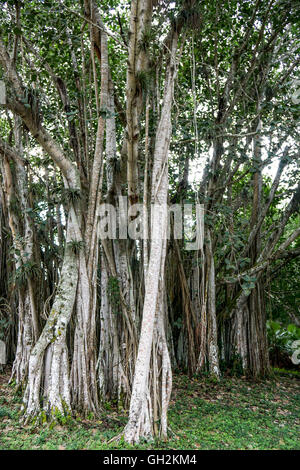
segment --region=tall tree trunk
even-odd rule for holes
[[[240,356],[244,371],[254,377],[265,376],[269,374],[269,361],[266,328],[266,320],[263,278],[260,276],[250,294],[243,303],[239,297],[238,303],[242,306],[234,310],[232,327],[234,328],[233,334],[233,338],[235,342],[236,351]],[[257,169],[253,176],[252,186],[253,192],[252,211],[250,225],[250,237],[249,250],[247,254],[251,262],[251,266],[255,265],[261,252],[261,243],[260,226],[262,222],[259,223],[263,214],[269,206],[268,202],[263,212],[261,163],[262,159],[261,150],[262,146],[261,127],[261,121],[259,116],[256,131],[258,134],[253,139],[253,155]],[[260,112],[260,101],[258,104],[258,112]],[[277,178],[275,178],[275,184],[277,184]],[[279,172],[281,169],[279,165]]]
[[[151,349],[159,337],[164,340],[160,353],[164,355],[162,360],[164,367],[160,370],[163,375],[161,395],[163,402],[158,410],[163,420],[159,431],[162,436],[166,436],[167,427],[166,420],[166,413],[170,391],[171,377],[169,366],[169,360],[166,356],[166,343],[163,328],[162,310],[159,305],[159,301],[165,280],[165,259],[166,253],[168,185],[168,154],[171,129],[171,112],[175,73],[175,55],[177,47],[177,34],[174,34],[171,48],[170,61],[165,88],[165,93],[161,116],[156,134],[155,151],[154,149],[151,197],[151,201],[154,212],[151,221],[151,234],[149,259],[145,281],[145,290],[142,323],[131,398],[128,424],[125,428],[125,440],[130,443],[138,442],[141,437],[152,438],[156,431],[154,423],[153,405],[150,399],[150,381],[154,390],[158,377],[153,376],[155,368],[150,372]],[[156,317],[158,330],[154,329]]]
[[[23,156],[22,133],[21,119],[15,116],[14,133],[16,149],[12,148],[0,141],[0,149],[3,153],[2,171],[4,180],[5,192],[7,200],[7,209],[14,250],[15,268],[15,283],[17,287],[18,303],[18,337],[16,354],[12,369],[11,380],[15,380],[17,386],[22,386],[27,376],[29,355],[32,347],[39,335],[39,322],[36,304],[36,295],[34,287],[35,282],[34,279],[35,274],[34,269],[39,267],[35,264],[34,241],[34,227],[27,210],[31,209],[29,198],[28,183]]]

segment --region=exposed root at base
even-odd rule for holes
[[[115,436],[111,439],[108,441],[108,444],[115,442],[120,442],[121,438],[124,437],[124,429],[123,431],[116,436]]]

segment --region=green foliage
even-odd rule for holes
[[[68,242],[67,245],[74,254],[77,255],[83,250],[85,245],[84,241],[80,240],[72,240]]]
[[[67,404],[63,403],[63,412],[62,412],[58,409],[54,409],[56,410],[52,411],[50,419],[56,424],[57,423],[64,425],[66,425],[72,423],[72,418],[70,410],[66,405]]]
[[[252,289],[256,288],[255,287],[256,277],[252,276],[245,275],[243,276],[242,277],[243,281],[242,286],[241,286],[243,290],[247,295],[251,293]]]
[[[283,325],[287,325],[296,318],[299,317],[300,293],[300,287],[299,283],[300,275],[300,258],[298,257],[287,264],[278,272],[278,276],[275,277],[269,285],[267,291],[267,310],[269,318],[277,321]],[[298,217],[291,225],[292,230],[300,225],[300,221]],[[299,247],[299,239],[295,244],[295,248]]]
[[[64,203],[69,204],[75,204],[79,201],[80,201],[82,196],[81,193],[80,189],[76,188],[64,188],[62,192],[62,199]]]
[[[20,286],[24,285],[28,279],[32,279],[32,280],[36,279],[40,276],[41,272],[41,270],[39,266],[33,261],[29,260],[25,262],[22,262],[18,268],[16,269],[12,279],[16,283]]]
[[[153,83],[153,73],[150,71],[146,71],[140,70],[142,71],[138,71],[136,75],[136,79],[141,89],[145,92],[149,91]]]
[[[155,39],[156,38],[154,29],[149,28],[145,28],[142,34],[142,36],[140,40],[138,45],[140,49],[146,52],[149,48],[151,44]]]
[[[0,419],[6,417],[10,418],[12,417],[12,413],[10,409],[7,407],[0,407]]]

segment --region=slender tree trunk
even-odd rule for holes
[[[236,352],[240,355],[244,371],[254,377],[265,376],[269,374],[269,363],[266,326],[265,300],[264,295],[263,278],[260,276],[250,294],[242,302],[243,294],[239,297],[237,305],[241,305],[234,310],[232,325],[234,329],[233,333],[233,337],[235,341]],[[262,215],[266,213],[266,208],[269,207],[269,202],[263,209],[262,190],[261,156],[262,138],[260,133],[253,138],[253,155],[258,166],[258,170],[254,173],[252,182],[253,192],[252,211],[250,225],[251,229],[248,255],[251,261],[251,266],[255,265],[261,252],[261,241],[260,228]],[[278,184],[280,175],[283,168],[280,163],[277,176],[275,178],[273,188]],[[260,132],[262,124],[259,117],[256,131]],[[257,109],[260,110],[260,102]]]
[[[155,432],[153,409],[150,398],[149,380],[151,352],[153,343],[158,336],[154,332],[155,321],[156,317],[160,328],[161,336],[164,340],[164,352],[166,347],[165,334],[161,329],[163,324],[161,317],[161,309],[159,308],[160,290],[165,281],[164,271],[165,267],[167,224],[168,168],[168,154],[171,129],[171,112],[175,71],[175,56],[177,45],[177,35],[175,34],[172,42],[170,63],[165,88],[165,93],[161,116],[156,135],[156,140],[153,160],[153,174],[151,194],[151,203],[157,205],[151,220],[151,235],[149,261],[145,282],[145,291],[142,322],[130,405],[129,420],[125,430],[125,440],[130,443],[138,442],[141,437],[152,438]],[[167,364],[168,360],[165,355],[162,373],[164,374],[162,394],[164,407],[159,409],[163,420],[160,431],[164,437],[167,429],[166,418],[166,411],[170,389],[170,372]],[[155,369],[151,373],[152,388],[156,388],[155,381],[159,379],[153,376]]]

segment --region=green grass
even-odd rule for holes
[[[300,377],[287,375],[277,370],[273,379],[261,382],[251,382],[244,378],[223,378],[220,383],[215,383],[206,378],[189,378],[183,374],[174,377],[174,386],[169,413],[170,439],[166,442],[141,443],[137,448],[141,449],[300,449]],[[30,426],[21,426],[19,422],[20,396],[15,395],[12,388],[5,384],[0,389],[0,449],[117,449],[133,449],[122,441],[107,444],[111,438],[121,432],[127,420],[126,411],[119,412],[107,406],[98,420],[75,420],[66,426],[56,426],[52,428],[47,424],[37,428]]]

